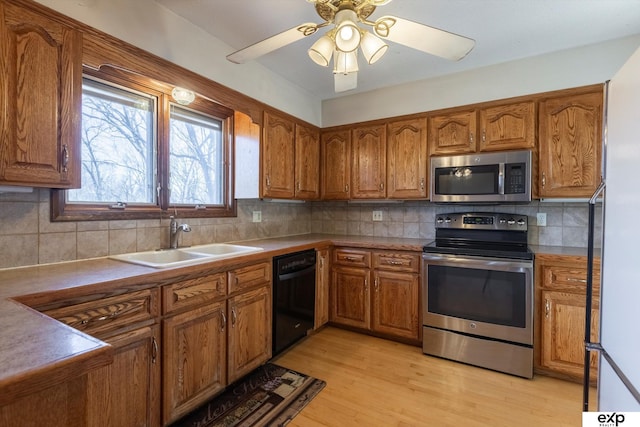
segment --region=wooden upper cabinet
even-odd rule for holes
[[[0,132],[0,183],[6,184],[56,188],[76,188],[80,186],[80,136],[82,73],[82,34],[43,15],[3,1],[0,5],[0,57]]]
[[[484,108],[479,111],[480,119],[479,121],[480,127],[479,151],[488,151],[522,149],[531,149],[535,148],[535,111],[535,102],[531,101]]]
[[[601,176],[602,126],[603,95],[601,90],[592,93],[569,95],[548,99],[540,103],[539,120],[539,178],[538,193],[540,197],[590,197],[599,185]]]
[[[285,198],[290,199],[294,197],[294,151],[295,125],[293,121],[265,112],[264,115],[263,132],[262,169],[263,173],[262,182],[262,197]]]
[[[320,196],[320,146],[319,131],[297,124],[295,128],[295,198],[308,200],[313,199],[318,199]]]
[[[321,175],[321,189],[322,199],[327,200],[345,200],[350,198],[350,173],[351,133],[348,129],[338,131],[328,131],[321,134],[321,154],[322,158]]]
[[[426,198],[428,185],[427,174],[428,157],[427,142],[427,123],[426,118],[415,118],[417,119],[404,120],[387,123],[387,169],[386,173],[387,189],[387,198],[403,199]]]
[[[429,119],[428,138],[430,151],[430,155],[462,154],[467,153],[472,153],[476,151],[476,136],[477,112],[475,110],[456,111],[447,114],[432,116]]]
[[[385,179],[386,175],[386,128],[384,124],[381,125],[355,128],[352,132],[352,154],[351,159],[352,163],[351,176],[351,197],[355,199],[362,198],[369,199],[382,198],[386,197]]]

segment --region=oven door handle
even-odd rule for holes
[[[466,256],[445,254],[439,254],[423,253],[422,257],[427,264],[453,266],[453,267],[472,268],[500,270],[511,270],[531,269],[533,266],[533,260],[524,260],[487,257]]]

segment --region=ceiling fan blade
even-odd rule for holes
[[[376,20],[376,25],[374,29],[377,35],[385,39],[434,55],[447,59],[457,61],[465,57],[473,48],[475,44],[475,40],[463,36],[394,16],[385,16]],[[387,35],[384,26],[382,29],[383,34],[379,33],[378,23],[383,22],[389,24]]]
[[[354,89],[357,87],[357,71],[347,73],[334,73],[334,86],[335,92],[342,92]]]
[[[304,38],[316,32],[319,27],[316,23],[304,23],[246,47],[230,54],[225,57],[230,61],[239,64],[249,61],[292,43]]]

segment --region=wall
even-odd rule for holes
[[[226,60],[226,55],[234,51],[231,47],[152,0],[35,0],[40,3],[59,12],[206,77],[214,81],[297,117],[310,123],[319,126],[321,122],[321,103],[305,90],[289,82],[253,61],[240,66]]]
[[[418,238],[430,241],[435,238],[435,221],[436,215],[449,212],[480,211],[515,213],[528,216],[529,228],[528,236],[529,244],[534,245],[581,247],[587,247],[588,202],[572,203],[542,202],[535,201],[525,205],[475,206],[455,206],[434,204],[429,202],[408,202],[393,204],[362,204],[339,202],[314,203],[311,219],[311,232],[365,236]],[[547,214],[547,227],[538,227],[536,221],[536,215],[539,211]],[[383,221],[377,222],[372,221],[372,210],[380,210],[383,214]],[[601,224],[601,204],[596,210],[596,224]],[[599,226],[595,233],[598,238],[597,246],[599,246],[601,230]]]
[[[322,126],[326,127],[396,116],[519,96],[594,84],[603,83],[613,76],[640,44],[640,35],[611,41],[495,65],[449,75],[323,101],[322,106]]]
[[[155,220],[120,221],[50,222],[49,190],[36,190],[32,193],[0,193],[0,268],[40,264],[98,257],[123,253],[152,250],[168,246],[169,214]],[[190,245],[241,240],[248,240],[267,237],[310,233],[311,208],[309,204],[271,203],[258,200],[238,201],[238,216],[234,218],[206,219],[187,219],[183,221],[191,226],[192,232],[182,234],[180,245]],[[262,211],[262,223],[252,223],[252,213],[255,209]]]

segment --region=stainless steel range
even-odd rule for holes
[[[528,221],[526,216],[506,213],[484,212],[440,214],[436,219],[436,240],[423,247],[423,353],[429,354],[532,379],[533,373],[533,254],[527,244]]]

